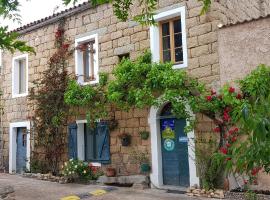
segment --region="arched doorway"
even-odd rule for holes
[[[199,179],[197,176],[195,161],[194,144],[194,132],[187,133],[189,134],[184,133],[184,128],[188,122],[184,119],[178,119],[173,116],[171,112],[171,103],[167,103],[159,109],[151,107],[148,121],[149,121],[151,135],[152,167],[152,172],[150,176],[152,184],[152,186],[160,188],[171,186],[188,187],[196,184],[199,185]]]
[[[186,124],[186,119],[178,119],[172,115],[171,109],[171,104],[167,103],[161,111],[160,116],[160,126],[161,142],[162,158],[162,162],[163,170],[162,168],[163,182],[164,185],[171,185],[184,187],[188,187],[190,184],[190,178],[188,154],[188,138],[184,131]]]

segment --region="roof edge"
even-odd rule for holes
[[[66,18],[93,7],[91,3],[89,2],[85,2],[83,3],[78,5],[71,8],[67,9],[55,14],[51,15],[51,16],[40,19],[20,27],[9,32],[16,32],[22,35],[45,26],[48,25],[52,24],[58,21],[62,18]]]

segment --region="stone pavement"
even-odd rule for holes
[[[25,178],[18,175],[0,174],[0,187],[6,185],[10,185],[14,187],[15,191],[15,196],[16,200],[80,200],[78,199],[87,200],[198,200],[203,198],[194,198],[188,197],[182,194],[178,194],[168,193],[166,191],[162,190],[146,189],[148,190],[137,190],[130,188],[116,187],[112,187],[97,185],[91,185],[69,184],[61,184],[57,183],[38,180],[29,178]]]

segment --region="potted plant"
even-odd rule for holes
[[[151,168],[150,163],[148,156],[145,152],[133,151],[132,154],[131,153],[133,159],[139,164],[140,164],[140,169],[141,173],[146,173],[150,172]]]
[[[139,132],[139,133],[141,137],[141,139],[146,140],[149,138],[149,132],[147,131],[143,131]]]
[[[124,133],[119,136],[120,137],[122,146],[129,146],[131,142],[131,135],[127,134],[128,133]]]
[[[118,125],[118,121],[114,119],[112,119],[108,121],[109,128],[111,131],[116,129]]]
[[[107,167],[106,170],[106,176],[109,177],[115,177],[116,175],[116,169],[112,167]]]

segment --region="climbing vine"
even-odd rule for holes
[[[270,129],[268,124],[269,116],[261,112],[259,119],[264,119],[263,124],[256,121],[251,124],[250,120],[254,120],[255,111],[262,110],[262,102],[257,103],[259,96],[268,97],[270,89],[268,85],[270,81],[270,76],[269,69],[265,66],[260,66],[250,75],[240,81],[237,88],[227,85],[223,86],[220,90],[216,91],[208,89],[196,79],[191,77],[184,70],[174,70],[172,63],[151,63],[151,53],[147,52],[134,61],[127,59],[122,60],[120,64],[112,71],[113,79],[102,83],[94,88],[91,86],[79,86],[75,81],[71,81],[65,96],[65,102],[70,105],[87,105],[93,121],[102,116],[94,114],[98,112],[103,113],[107,105],[113,105],[120,109],[127,111],[134,107],[139,108],[154,106],[158,107],[167,102],[171,102],[173,114],[177,117],[186,118],[189,122],[186,131],[193,129],[196,124],[196,119],[193,114],[201,113],[212,119],[216,127],[212,130],[218,135],[219,141],[214,152],[213,157],[208,161],[206,169],[214,169],[210,167],[215,163],[215,172],[224,166],[228,172],[239,173],[250,175],[257,174],[262,168],[269,169],[269,160],[261,156],[253,157],[258,153],[255,148],[250,148],[254,152],[247,151],[247,147],[254,145],[254,133],[258,137],[266,139]],[[248,136],[248,140],[243,145],[241,139],[242,135]],[[256,139],[257,146],[264,141]],[[265,137],[260,137],[261,131],[265,132]],[[261,155],[265,155],[269,148],[267,148]],[[94,105],[104,104],[102,108]]]
[[[43,168],[42,171],[50,171],[54,174],[58,174],[59,164],[63,155],[65,154],[66,148],[66,130],[65,126],[69,109],[69,107],[64,103],[64,94],[68,84],[68,80],[67,64],[66,60],[71,55],[72,51],[69,50],[69,45],[65,39],[64,34],[64,21],[61,21],[55,35],[55,43],[56,51],[48,61],[48,68],[42,73],[42,77],[34,82],[34,86],[30,92],[29,99],[34,111],[33,117],[32,115],[34,134],[34,145],[35,145],[32,157],[33,162]]]

